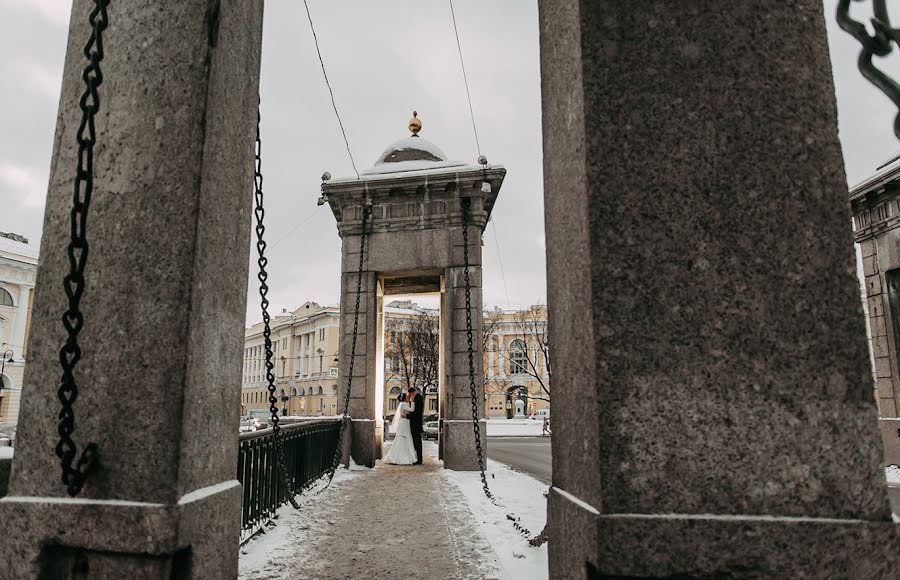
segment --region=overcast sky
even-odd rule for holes
[[[388,144],[409,134],[405,126],[414,108],[424,125],[421,135],[439,145],[451,159],[472,162],[477,158],[447,1],[309,0],[326,66],[358,168],[369,168]],[[269,0],[266,4],[261,88],[272,311],[295,307],[308,300],[336,305],[339,291],[340,241],[328,206],[317,210],[320,176],[326,169],[336,177],[353,173],[322,76],[302,2],[298,0]],[[539,59],[536,1],[519,0],[458,0],[454,1],[482,150],[491,162],[505,165],[509,171],[484,240],[485,304],[518,307],[546,300],[545,288]],[[20,233],[39,241],[70,7],[69,0],[0,0],[0,181],[0,230]],[[887,98],[866,82],[856,69],[857,43],[833,25],[834,0],[825,0],[839,111],[840,133],[849,183],[858,182],[900,151],[891,129],[895,112]],[[259,320],[251,276],[248,322]],[[855,12],[864,15],[866,8],[854,6]]]

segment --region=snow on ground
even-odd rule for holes
[[[885,468],[886,477],[888,484],[895,484],[900,485],[900,466],[894,465],[890,465]]]
[[[263,531],[247,541],[240,551],[240,565],[242,569],[251,569],[261,567],[266,563],[295,550],[295,541],[290,534],[294,524],[302,528],[309,525],[304,524],[303,520],[316,520],[315,514],[310,519],[310,512],[316,512],[316,502],[322,498],[307,492],[296,497],[301,507],[299,511],[293,508],[290,503],[286,503],[277,510],[274,524],[263,526]],[[335,473],[330,489],[338,488],[344,483],[369,470],[351,462],[350,469],[339,468]],[[313,489],[319,489],[318,485]]]
[[[520,517],[520,523],[535,535],[543,529],[546,522],[546,499],[544,495],[548,489],[546,485],[535,479],[498,462],[490,460],[487,471],[488,483],[493,494],[503,507],[497,507],[485,497],[479,472],[467,472],[442,470],[442,475],[459,487],[498,558],[503,569],[502,579],[535,580],[548,578],[548,562],[547,543],[538,548],[530,546],[525,538],[516,531],[507,517],[508,512]]]
[[[542,436],[542,419],[490,419],[486,421],[487,436]]]

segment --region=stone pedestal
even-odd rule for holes
[[[887,501],[880,439],[857,282],[821,1],[646,3],[543,0],[540,5],[549,320],[554,356],[554,389],[553,490],[549,499],[550,567],[553,578],[618,577],[897,577],[898,544]],[[772,23],[791,21],[790,35]]]
[[[74,437],[81,451],[89,441],[98,444],[99,460],[79,497],[67,496],[56,455],[59,368],[58,351],[65,334],[59,318],[67,305],[61,281],[68,270],[66,255],[79,110],[88,15],[93,2],[74,1],[31,327],[24,393],[8,497],[0,501],[0,520],[11,533],[0,544],[1,577],[235,578],[240,521],[240,489],[236,476],[240,380],[250,225],[250,206],[263,7],[256,2],[189,0],[170,4],[143,0],[111,4],[107,29],[94,162],[95,190],[86,228],[90,249],[82,308],[86,324],[78,339],[84,354],[75,372],[79,386]]]

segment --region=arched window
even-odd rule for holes
[[[395,386],[390,389],[389,394],[389,410],[394,411],[398,408],[399,404],[398,398],[401,392],[400,388]]]
[[[291,392],[291,396],[294,397],[298,396],[297,395],[297,390],[296,388],[292,388]]]
[[[301,387],[299,392],[300,396],[304,396],[306,394],[305,389],[306,388]]]
[[[318,395],[322,395],[324,394],[324,390],[322,386],[320,385],[318,388],[317,393]]]
[[[0,306],[14,306],[14,303],[11,294],[6,290],[0,287]]]
[[[528,372],[528,363],[526,357],[526,345],[524,341],[520,339],[516,339],[510,343],[509,348],[510,370],[510,374],[523,374]]]

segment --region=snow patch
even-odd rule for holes
[[[494,496],[503,507],[495,506],[484,494],[479,472],[466,472],[442,470],[442,475],[457,486],[463,493],[484,534],[497,556],[503,569],[502,578],[520,580],[536,580],[549,578],[547,544],[537,548],[530,546],[525,538],[515,530],[506,514],[517,516],[520,524],[536,535],[543,529],[546,523],[546,496],[547,486],[534,478],[512,469],[504,464],[490,460],[487,471],[488,484]]]
[[[488,437],[504,436],[502,437],[519,436],[534,437],[542,435],[542,427],[543,421],[540,419],[493,419],[486,421],[486,431]]]
[[[6,446],[0,446],[0,459],[9,459],[13,458],[14,452],[14,448]]]
[[[886,477],[888,484],[896,484],[900,485],[900,466],[896,465],[890,465],[885,468]]]

